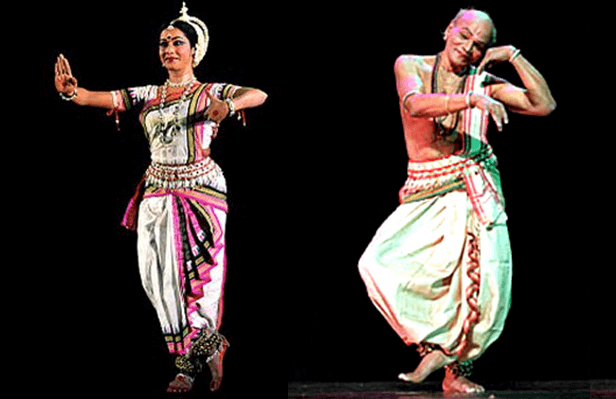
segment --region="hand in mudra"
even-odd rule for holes
[[[224,101],[220,100],[206,90],[206,93],[210,99],[210,103],[208,107],[205,112],[206,119],[216,122],[218,124],[228,116],[230,110],[228,104]]]
[[[473,106],[489,114],[497,125],[498,131],[502,131],[505,123],[506,124],[509,122],[508,115],[504,104],[488,96],[484,95],[473,94],[473,98],[471,101],[474,103]]]
[[[55,66],[55,87],[58,92],[66,96],[70,96],[74,94],[77,87],[77,82],[76,78],[72,74],[71,69],[68,61],[61,53],[57,59]]]
[[[503,46],[489,48],[486,52],[482,60],[477,69],[477,72],[480,73],[496,64],[503,62],[510,61],[513,55],[516,54],[516,47],[509,45]]]

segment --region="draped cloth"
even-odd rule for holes
[[[228,209],[226,198],[226,182],[221,168],[206,154],[216,133],[215,125],[202,116],[211,102],[208,93],[222,100],[232,97],[238,86],[218,83],[199,84],[185,99],[178,94],[169,97],[161,104],[160,87],[146,86],[115,91],[119,110],[139,109],[140,120],[149,143],[152,161],[128,206],[122,224],[129,229],[137,231],[138,262],[142,285],[157,314],[169,352],[180,355],[189,354],[191,347],[202,331],[214,332],[220,329],[223,306],[223,292],[226,272],[225,227]]]
[[[479,357],[501,334],[511,302],[511,255],[504,203],[496,159],[486,139],[488,115],[476,109],[468,109],[463,113],[464,133],[464,151],[460,154],[423,162],[409,162],[407,181],[400,191],[400,205],[379,228],[359,261],[359,272],[366,286],[369,298],[391,326],[407,345],[436,346],[457,361],[468,361]],[[465,90],[489,94],[489,87],[483,87],[483,76],[471,71]]]
[[[157,313],[168,349],[172,353],[185,354],[201,330],[216,331],[220,328],[223,305],[223,291],[226,266],[224,229],[226,221],[227,207],[224,195],[211,189],[200,189],[152,190],[146,192],[139,208],[138,239],[139,268],[143,287]]]

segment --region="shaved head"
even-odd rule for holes
[[[496,29],[492,20],[490,16],[485,12],[479,10],[471,9],[461,9],[451,22],[452,25],[456,26],[462,21],[472,21],[482,22],[486,24],[489,24],[491,33],[491,39],[488,45],[491,46],[495,44],[496,40]]]

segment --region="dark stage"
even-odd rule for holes
[[[288,390],[288,399],[306,398],[315,399],[343,399],[350,398],[373,399],[416,399],[449,398],[457,397],[461,398],[526,399],[571,399],[594,398],[616,398],[616,381],[585,381],[552,381],[485,384],[486,392],[481,394],[468,394],[450,395],[442,393],[439,382],[426,383],[419,385],[391,382],[351,383],[332,383],[328,384],[310,383],[289,383]]]
[[[369,301],[356,263],[378,227],[398,204],[398,190],[405,181],[407,163],[393,72],[394,61],[401,53],[434,54],[443,48],[442,31],[465,2],[381,2],[343,6],[328,2],[238,4],[189,1],[188,10],[203,19],[211,33],[210,48],[195,74],[200,81],[228,82],[261,89],[270,95],[263,107],[247,112],[248,127],[226,120],[212,146],[212,157],[224,171],[229,189],[229,215],[227,223],[228,266],[222,332],[230,341],[222,392],[213,397],[238,397],[243,389],[262,397],[279,390],[286,375],[289,398],[328,397],[406,398],[439,397],[438,377],[417,388],[391,382],[400,372],[413,370],[419,359],[414,348],[406,347]],[[28,154],[38,175],[23,177],[10,248],[29,259],[10,281],[23,289],[18,304],[10,333],[23,364],[9,366],[28,377],[30,385],[63,393],[116,392],[116,384],[128,381],[130,392],[141,398],[161,391],[170,379],[169,362],[154,311],[141,287],[137,265],[136,236],[119,226],[125,207],[150,160],[136,112],[122,115],[120,133],[105,112],[62,102],[53,87],[53,65],[59,52],[67,57],[80,86],[96,91],[163,83],[167,77],[159,62],[157,29],[177,16],[182,1],[70,1],[36,5],[37,38],[29,52],[36,70],[33,112],[20,118],[45,124],[39,132],[14,135],[20,142],[13,156]],[[589,40],[591,23],[584,8],[559,10],[523,3],[477,1],[470,5],[489,11],[498,30],[498,45],[513,44],[544,75],[559,106],[545,119],[512,114],[503,132],[491,131],[488,136],[500,163],[513,256],[513,301],[503,334],[475,364],[475,374],[498,397],[555,398],[550,386],[573,398],[592,391],[598,395],[615,387],[603,380],[616,380],[613,357],[603,355],[606,341],[596,320],[605,320],[608,302],[597,297],[608,266],[597,243],[585,239],[606,217],[592,214],[602,206],[587,203],[586,189],[596,186],[581,165],[598,165],[584,161],[585,137],[601,138],[580,125],[591,102],[578,100],[585,86],[570,75],[584,66],[582,55]],[[505,63],[490,71],[519,85],[515,70]],[[551,381],[526,385],[516,381]],[[6,165],[23,165],[21,158]],[[198,389],[206,397],[206,384]]]

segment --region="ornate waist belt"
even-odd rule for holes
[[[495,168],[497,164],[496,157],[489,146],[487,149],[476,154],[462,155],[454,155],[430,161],[409,161],[407,172],[408,177],[403,189],[407,195],[449,184],[463,179],[465,170],[477,165],[486,166],[489,164]]]
[[[400,191],[399,195],[401,203],[407,203],[440,195],[458,189],[465,189],[468,194],[482,224],[490,225],[496,222],[498,218],[504,211],[504,201],[500,184],[500,175],[497,169],[497,160],[490,146],[482,151],[472,154],[454,155],[430,161],[410,161],[408,165],[408,179]]]
[[[190,188],[199,185],[210,185],[212,181],[216,176],[211,176],[221,171],[217,165],[210,157],[203,160],[192,164],[183,164],[177,165],[165,164],[154,162],[149,166],[146,172],[146,186],[156,186],[167,189]]]

